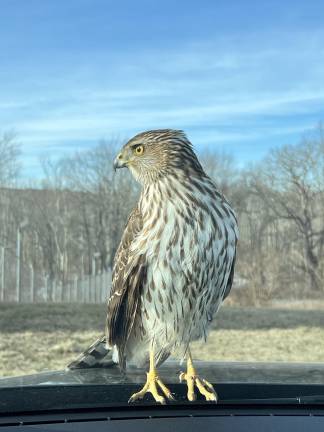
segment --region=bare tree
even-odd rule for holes
[[[6,271],[4,296],[0,292],[0,298],[15,299],[17,266],[17,245],[20,244],[22,272],[21,286],[29,286],[32,278],[39,299],[45,298],[42,293],[46,292],[49,299],[53,298],[50,287],[68,286],[81,275],[87,285],[95,273],[109,271],[128,215],[137,200],[139,188],[126,172],[114,174],[112,163],[120,144],[113,141],[102,141],[95,147],[55,161],[43,159],[42,164],[44,175],[42,181],[28,187],[18,188],[15,180],[19,170],[19,147],[12,136],[6,135],[0,139],[0,248],[1,268],[5,264]],[[255,304],[275,298],[293,298],[311,295],[317,297],[323,292],[324,268],[324,131],[319,127],[314,133],[305,137],[300,144],[273,149],[262,162],[245,170],[238,168],[233,158],[225,153],[209,151],[200,155],[202,165],[234,207],[239,221],[240,235],[236,276],[245,290],[233,290],[239,298]],[[22,299],[31,298],[28,291]],[[64,294],[60,287],[56,292]]]
[[[20,145],[16,142],[14,133],[4,133],[0,139],[0,186],[7,186],[11,184],[15,180],[16,180],[20,170],[20,164],[18,159],[20,154]]]
[[[200,155],[200,159],[203,166],[208,175],[215,181],[219,189],[226,195],[230,194],[233,190],[233,186],[237,183],[239,172],[236,165],[235,161],[232,155],[228,153],[224,152],[214,151],[208,150],[204,150]]]
[[[249,181],[250,188],[269,210],[271,214],[280,220],[282,224],[293,226],[294,230],[289,240],[295,245],[290,254],[298,268],[308,276],[310,287],[313,291],[320,291],[322,284],[322,267],[324,239],[324,144],[322,127],[318,127],[317,132],[304,138],[299,145],[288,145],[279,149],[272,150],[261,166],[250,172]]]
[[[63,159],[60,163],[61,175],[67,188],[75,193],[75,204],[79,210],[76,216],[76,222],[80,229],[79,238],[82,243],[87,254],[88,271],[90,272],[94,254],[96,254],[101,271],[112,266],[112,262],[127,215],[134,204],[138,191],[128,175],[115,175],[112,164],[116,152],[117,144],[113,142],[102,141],[96,148],[81,153],[77,153],[71,157]]]

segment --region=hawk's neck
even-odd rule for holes
[[[162,177],[156,181],[143,187],[139,203],[141,211],[144,217],[154,211],[158,208],[158,212],[166,207],[178,209],[185,208],[187,213],[188,208],[196,208],[194,207],[205,208],[204,202],[217,201],[223,202],[225,199],[217,190],[216,186],[207,175],[200,175],[193,173],[190,175],[184,172],[176,172]]]

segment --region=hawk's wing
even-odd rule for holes
[[[146,278],[146,269],[145,256],[136,254],[131,251],[131,245],[134,239],[141,231],[143,223],[141,214],[137,207],[131,213],[128,220],[119,246],[115,256],[113,269],[111,294],[108,301],[107,322],[106,332],[109,345],[116,345],[118,349],[120,366],[124,368],[124,352],[125,346],[134,322],[141,294],[141,289]]]
[[[225,291],[224,290],[223,301],[228,296],[231,290],[233,284],[234,274],[234,270],[236,258],[236,251],[233,258],[233,259],[230,273],[227,284]]]

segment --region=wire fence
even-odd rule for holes
[[[111,271],[88,275],[71,274],[63,280],[60,278],[52,278],[47,274],[41,273],[35,269],[33,265],[24,263],[18,258],[17,254],[1,246],[0,251],[0,302],[39,303],[39,302],[70,303],[105,303],[107,299],[111,284]]]

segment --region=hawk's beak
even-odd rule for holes
[[[126,161],[125,163],[122,157],[122,154],[120,153],[115,159],[113,164],[114,170],[115,172],[118,168],[122,168],[126,166]]]

